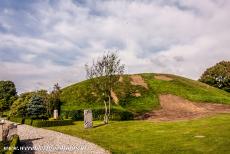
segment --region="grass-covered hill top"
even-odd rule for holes
[[[158,96],[161,94],[173,94],[182,97],[191,101],[202,102],[217,103],[226,104],[230,104],[230,93],[226,92],[202,83],[197,81],[192,80],[182,77],[173,75],[165,74],[144,73],[144,74],[127,75],[123,75],[116,86],[113,90],[113,107],[114,107],[130,111],[137,115],[143,113],[150,111],[154,109],[159,108],[159,101]],[[97,99],[93,93],[90,86],[90,82],[87,80],[67,87],[62,89],[61,100],[63,102],[62,109],[67,110],[71,110],[91,108],[99,108],[103,107],[103,102],[97,102]]]

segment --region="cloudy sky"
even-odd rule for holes
[[[153,72],[171,73],[184,76],[193,79],[198,79],[202,72],[207,68],[222,60],[230,60],[230,0],[150,0],[96,0],[30,0],[0,0],[0,80],[10,80],[14,81],[19,92],[40,89],[51,89],[54,83],[59,83],[62,87],[85,79],[84,64],[107,51],[118,51],[119,55],[126,67],[126,73]]]

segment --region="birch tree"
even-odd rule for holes
[[[93,94],[98,97],[98,99],[104,103],[105,110],[104,119],[104,123],[108,125],[111,109],[111,99],[112,101],[111,92],[115,85],[119,80],[119,78],[124,72],[124,64],[121,64],[121,61],[116,52],[109,52],[100,57],[96,59],[98,60],[93,60],[93,64],[90,66],[86,64],[86,66],[85,64],[87,78],[90,79],[91,86],[93,91]]]

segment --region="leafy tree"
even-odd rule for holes
[[[10,109],[10,116],[25,117],[27,114],[27,107],[30,101],[30,100],[32,97],[36,92],[28,92],[20,94],[19,98],[16,100],[15,100]]]
[[[1,113],[6,110],[8,110],[13,102],[17,97],[17,93],[16,91],[15,84],[11,81],[0,81],[0,111]]]
[[[104,102],[105,109],[104,122],[106,124],[108,123],[110,114],[111,102],[111,92],[115,85],[119,80],[120,74],[121,76],[124,72],[124,65],[120,65],[120,60],[117,54],[113,52],[112,53],[108,52],[100,58],[100,56],[95,63],[95,61],[94,60],[92,66],[89,67],[86,63],[86,70],[87,78],[89,78],[91,82],[92,89],[95,96],[98,96],[99,100]]]
[[[27,112],[28,112],[28,116],[34,119],[43,119],[47,117],[46,113],[46,109],[44,103],[43,98],[39,96],[34,95],[31,99],[31,100],[28,105]]]
[[[54,85],[53,90],[50,95],[49,98],[48,112],[49,116],[52,116],[54,110],[57,109],[59,114],[60,112],[61,102],[60,97],[61,89],[59,85],[58,84],[58,83]]]
[[[27,102],[21,98],[17,98],[19,99],[15,100],[11,107],[10,114],[10,116],[19,117],[25,117],[27,112]]]
[[[6,100],[4,99],[0,99],[0,111],[2,116],[4,110],[8,108],[8,104]]]
[[[202,75],[199,80],[200,81],[206,83],[210,85],[224,90],[230,92],[230,61],[222,61],[207,69]]]
[[[10,116],[12,116],[25,117],[27,114],[27,107],[30,102],[31,99],[34,95],[39,96],[43,99],[43,102],[46,107],[49,102],[49,95],[46,90],[39,90],[37,91],[31,92],[27,92],[20,94],[19,98],[16,100],[15,100],[10,109]]]
[[[50,97],[47,91],[48,90],[39,90],[35,92],[34,91],[34,95],[41,97],[43,99],[43,103],[46,109],[47,115],[49,112],[49,107],[50,101]]]

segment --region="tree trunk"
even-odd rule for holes
[[[108,124],[108,112],[107,105],[106,101],[104,101],[105,107],[105,111],[104,120],[104,124]]]
[[[111,96],[109,94],[109,106],[108,119],[110,117],[111,109]]]
[[[110,86],[110,92],[108,96],[109,98],[109,107],[108,120],[109,120],[111,112],[111,98],[112,100],[111,96],[112,88]]]

